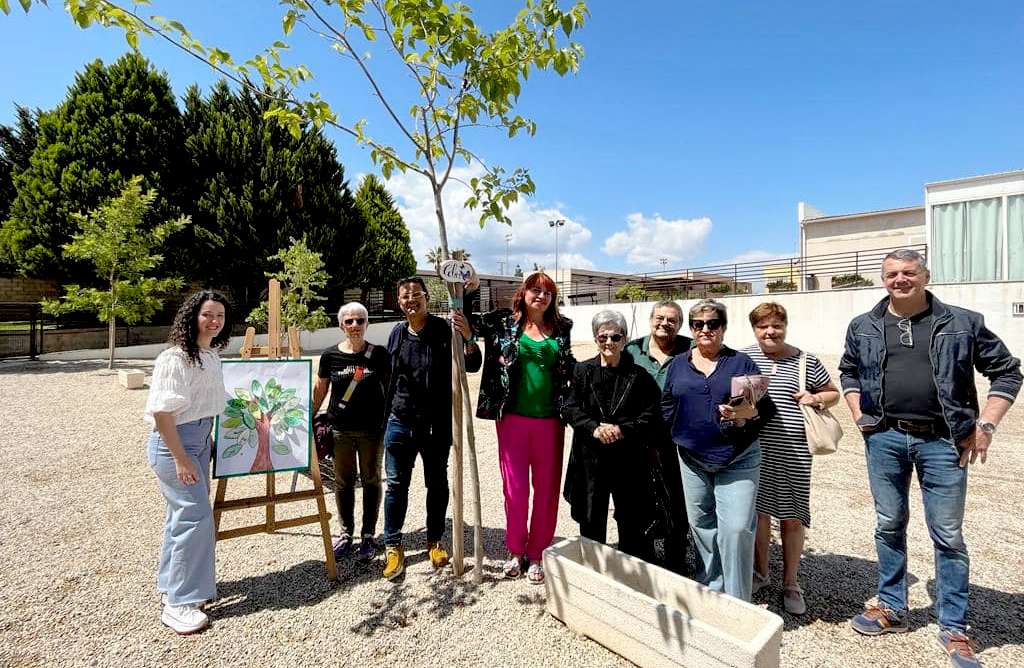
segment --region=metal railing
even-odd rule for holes
[[[783,257],[761,261],[710,265],[687,269],[627,275],[593,277],[579,276],[559,286],[567,304],[609,303],[631,301],[625,292],[632,292],[633,301],[663,299],[690,299],[726,296],[732,294],[755,294],[781,292],[827,290],[880,285],[878,277],[883,257],[888,253],[907,246],[892,247],[804,257]],[[927,245],[920,244],[908,247],[926,255]]]

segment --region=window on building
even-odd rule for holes
[[[1007,230],[1008,263],[1007,280],[1024,280],[1024,195],[1007,196],[1008,213]]]
[[[949,283],[999,280],[1003,279],[1003,222],[1002,217],[1003,197],[991,198],[932,206],[932,245],[929,258],[936,281]],[[1010,249],[1015,248],[1011,240]],[[1018,201],[1018,209],[1023,205]]]

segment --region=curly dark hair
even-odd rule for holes
[[[231,307],[225,296],[218,292],[210,290],[201,290],[189,296],[180,306],[175,316],[168,338],[168,343],[182,348],[191,364],[201,366],[200,350],[197,344],[198,324],[198,315],[202,305],[207,301],[213,301],[223,305],[225,310],[225,321],[221,330],[211,343],[212,348],[220,350],[226,347],[230,338],[231,322]]]

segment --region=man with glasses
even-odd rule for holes
[[[693,340],[678,333],[684,322],[683,311],[676,301],[666,300],[655,303],[649,316],[650,334],[630,341],[624,349],[637,365],[649,373],[655,380],[660,390],[664,390],[666,376],[669,363],[677,356],[686,352],[693,346]],[[659,462],[669,464],[660,468],[671,499],[673,516],[677,521],[669,536],[665,536],[663,566],[688,576],[691,571],[686,559],[688,544],[688,525],[679,468],[677,462],[674,443],[666,436],[657,447]]]
[[[864,435],[868,474],[877,516],[875,541],[878,558],[878,604],[850,620],[853,630],[868,636],[907,631],[906,545],[910,479],[915,468],[922,492],[925,520],[935,548],[936,572],[935,597],[939,628],[938,640],[958,668],[981,666],[965,633],[969,582],[969,559],[962,532],[968,465],[985,458],[998,424],[1013,402],[1021,386],[1020,362],[985,325],[981,314],[943,303],[925,288],[930,277],[922,255],[906,248],[888,254],[883,261],[881,278],[889,294],[869,312],[856,317],[849,325],[844,353],[839,366],[843,392],[856,423]],[[991,381],[987,401],[980,413],[974,381],[974,369]]]
[[[409,277],[398,282],[398,301],[407,321],[396,324],[390,335],[387,348],[392,361],[387,404],[389,410],[384,434],[386,489],[384,505],[385,578],[392,580],[404,573],[404,552],[402,531],[408,504],[408,492],[417,454],[422,459],[426,498],[426,535],[428,556],[435,569],[448,565],[449,555],[441,541],[444,533],[449,491],[447,473],[449,453],[452,442],[452,328],[460,334],[465,345],[466,369],[470,373],[479,369],[482,359],[462,310],[454,310],[450,324],[443,319],[428,313],[429,294],[421,277]]]

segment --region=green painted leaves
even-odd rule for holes
[[[284,441],[295,429],[304,425],[308,418],[307,411],[299,406],[300,400],[296,388],[285,388],[274,378],[270,378],[264,384],[257,379],[252,380],[249,386],[234,389],[235,398],[229,399],[223,413],[225,418],[221,426],[225,431],[225,441],[230,443],[220,454],[226,458],[238,456],[245,447],[268,447],[272,453],[282,456],[290,455],[293,449]]]

